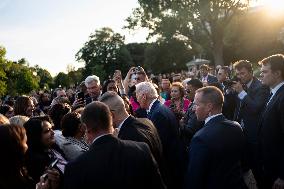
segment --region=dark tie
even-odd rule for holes
[[[243,89],[246,93],[248,88],[246,84],[242,84]]]
[[[267,105],[268,105],[271,100],[271,98],[273,94],[271,91],[270,94],[268,98]]]

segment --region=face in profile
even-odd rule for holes
[[[207,103],[204,102],[202,98],[202,92],[201,94],[200,92],[195,94],[194,103],[194,107],[195,113],[197,117],[198,122],[199,121],[204,121],[208,116],[208,112],[209,114],[208,110]]]
[[[49,148],[55,143],[54,132],[52,128],[52,125],[47,121],[43,121],[42,124],[42,136],[41,141],[43,145],[47,148]]]
[[[261,75],[260,75],[262,79],[262,83],[267,86],[272,87],[274,87],[274,84],[277,83],[277,72],[272,72],[271,67],[268,63],[267,65],[262,65],[261,70]]]
[[[141,94],[136,92],[136,96],[137,100],[139,103],[141,108],[146,109],[148,108],[146,102],[146,95],[141,93]]]

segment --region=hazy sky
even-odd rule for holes
[[[120,29],[125,25],[125,20],[131,13],[133,8],[138,6],[137,0],[48,0],[0,0],[0,45],[4,46],[7,51],[6,58],[10,60],[17,60],[21,58],[26,58],[31,66],[36,64],[48,70],[53,76],[61,71],[66,71],[67,64],[71,64],[77,66],[83,65],[75,61],[75,55],[88,39],[89,35],[101,27],[111,27],[116,32],[126,35],[126,42],[141,42],[146,40],[147,32],[143,31],[134,35]]]

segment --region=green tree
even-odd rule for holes
[[[70,81],[68,75],[62,72],[61,72],[57,74],[54,79],[54,83],[55,87],[54,85],[55,88],[60,87],[69,87],[70,85]]]
[[[76,55],[77,61],[85,61],[85,69],[83,73],[84,78],[89,75],[94,74],[98,75],[102,79],[106,79],[107,76],[112,75],[115,69],[120,69],[124,72],[124,69],[128,69],[132,62],[131,57],[128,51],[125,47],[124,42],[124,36],[122,36],[118,33],[115,33],[112,29],[108,28],[104,28],[95,31],[95,33],[90,35],[89,40],[79,51]]]
[[[53,82],[53,79],[50,73],[45,69],[41,68],[37,65],[35,65],[33,69],[34,69],[33,75],[35,72],[36,74],[39,78],[40,79],[39,84],[39,88],[42,89],[48,89],[52,86]]]
[[[0,46],[0,96],[2,96],[6,93],[7,89],[6,80],[7,79],[6,74],[4,69],[5,67],[6,61],[5,56],[6,52],[5,48]]]
[[[272,17],[267,15],[267,10],[263,8],[258,8],[232,20],[232,23],[228,26],[229,34],[225,39],[225,58],[226,62],[233,62],[237,60],[243,59],[247,59],[252,61],[257,62],[265,57],[278,53],[284,53],[284,45],[281,40],[281,32],[284,27],[284,16],[276,17]]]
[[[134,10],[131,16],[127,18],[128,24],[125,28],[134,29],[138,27],[147,27],[150,31],[150,36],[159,35],[166,39],[175,38],[179,39],[191,44],[192,48],[197,48],[201,46],[203,51],[208,51],[213,54],[215,64],[224,65],[223,53],[224,43],[224,38],[227,33],[227,27],[235,16],[242,10],[248,7],[250,0],[240,1],[242,0],[174,0],[176,1],[168,0],[139,0],[139,7]]]
[[[172,40],[166,41],[161,41],[154,43],[151,44],[146,48],[145,53],[145,68],[152,71],[154,73],[163,73],[175,71],[179,71],[183,69],[187,69],[185,63],[189,61],[193,55],[193,51],[186,44],[179,40],[173,39]]]
[[[34,74],[33,69],[24,65],[28,65],[26,63],[24,64],[16,62],[8,61],[6,64],[5,71],[8,79],[7,82],[7,94],[15,96],[16,95],[20,95],[27,94],[33,90],[37,90],[39,87],[39,78],[35,75]]]
[[[68,71],[69,82],[70,80],[70,85],[74,85],[72,86],[80,84],[83,79],[82,76],[82,69],[77,69],[79,70],[73,70],[69,72]]]

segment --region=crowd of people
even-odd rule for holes
[[[101,84],[100,78],[95,75],[90,75],[76,88],[68,89],[58,88],[51,92],[43,91],[25,96],[3,98],[0,110],[0,146],[3,151],[1,155],[0,188],[46,189],[111,188],[189,188],[196,189],[215,188],[284,189],[284,55],[276,54],[259,61],[261,75],[255,78],[252,63],[246,60],[241,60],[234,63],[232,68],[225,66],[212,69],[207,65],[200,65],[198,75],[173,74],[169,75],[148,76],[145,70],[140,66],[130,68],[124,79],[120,71],[116,70],[112,77]]]

